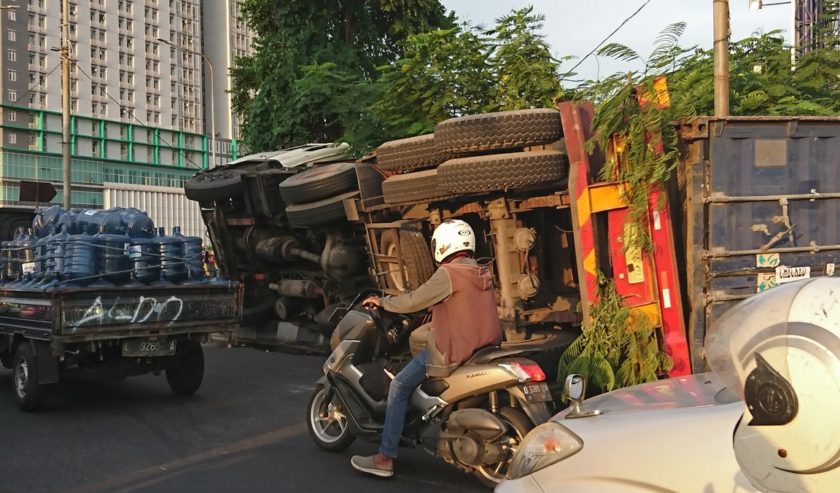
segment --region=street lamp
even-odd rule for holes
[[[211,123],[211,167],[215,167],[216,161],[215,130],[214,85],[214,70],[212,62],[205,54],[173,43],[163,38],[157,38],[157,40],[171,47],[193,54],[200,56],[203,60],[207,62],[210,72],[210,101]]]

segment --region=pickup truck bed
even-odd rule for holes
[[[190,394],[198,390],[203,377],[204,361],[201,345],[214,333],[232,334],[240,320],[243,294],[242,285],[237,283],[61,288],[47,291],[35,288],[0,288],[0,359],[5,367],[13,369],[16,397],[21,408],[28,411],[43,407],[46,387],[69,375],[93,378],[121,379],[127,376],[165,372],[171,388],[176,394]]]

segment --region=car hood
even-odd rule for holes
[[[713,406],[739,402],[739,397],[727,389],[721,380],[712,373],[698,374],[661,380],[614,391],[590,398],[584,401],[584,409],[591,411],[598,410],[605,414],[640,412],[647,412],[658,409],[670,409]],[[563,420],[570,410],[566,409],[552,419]]]

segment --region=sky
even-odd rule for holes
[[[531,4],[535,13],[543,14],[545,19],[542,31],[555,57],[575,56],[576,59],[564,63],[560,69],[571,69],[574,65],[643,4],[646,0],[536,0],[526,1],[504,0],[441,0],[447,9],[454,10],[461,21],[465,20],[474,25],[492,26],[496,18]],[[713,34],[713,0],[651,0],[649,4],[618,31],[608,42],[616,42],[627,45],[645,58],[652,50],[656,35],[669,24],[682,21],[688,23],[680,44],[685,47],[696,45],[709,50],[712,46]],[[765,6],[762,10],[748,10],[749,0],[730,0],[732,41],[745,38],[758,31],[782,30],[788,43],[792,20],[792,5]],[[604,58],[597,58],[593,55],[577,68],[578,78],[595,79],[604,77],[617,71],[630,70],[638,67],[627,63]],[[774,3],[781,0],[773,0],[765,3]]]

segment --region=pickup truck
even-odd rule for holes
[[[106,379],[118,379],[152,372],[156,374],[164,372],[172,392],[185,395],[195,393],[203,382],[204,358],[201,343],[208,341],[212,333],[230,334],[237,326],[242,288],[236,284],[221,284],[123,287],[106,290],[91,287],[46,291],[26,288],[0,289],[0,360],[5,367],[12,369],[15,396],[21,410],[34,411],[42,408],[50,385],[70,376]]]
[[[120,380],[128,376],[165,372],[170,388],[177,394],[193,394],[200,387],[205,369],[202,345],[215,333],[227,338],[236,329],[241,315],[242,285],[222,278],[206,276],[201,238],[181,236],[177,226],[169,237],[143,212],[132,208],[66,210],[53,206],[36,210],[31,228],[19,227],[12,240],[0,244],[0,363],[13,371],[14,394],[21,409],[34,412],[44,406],[50,386],[70,377]]]

